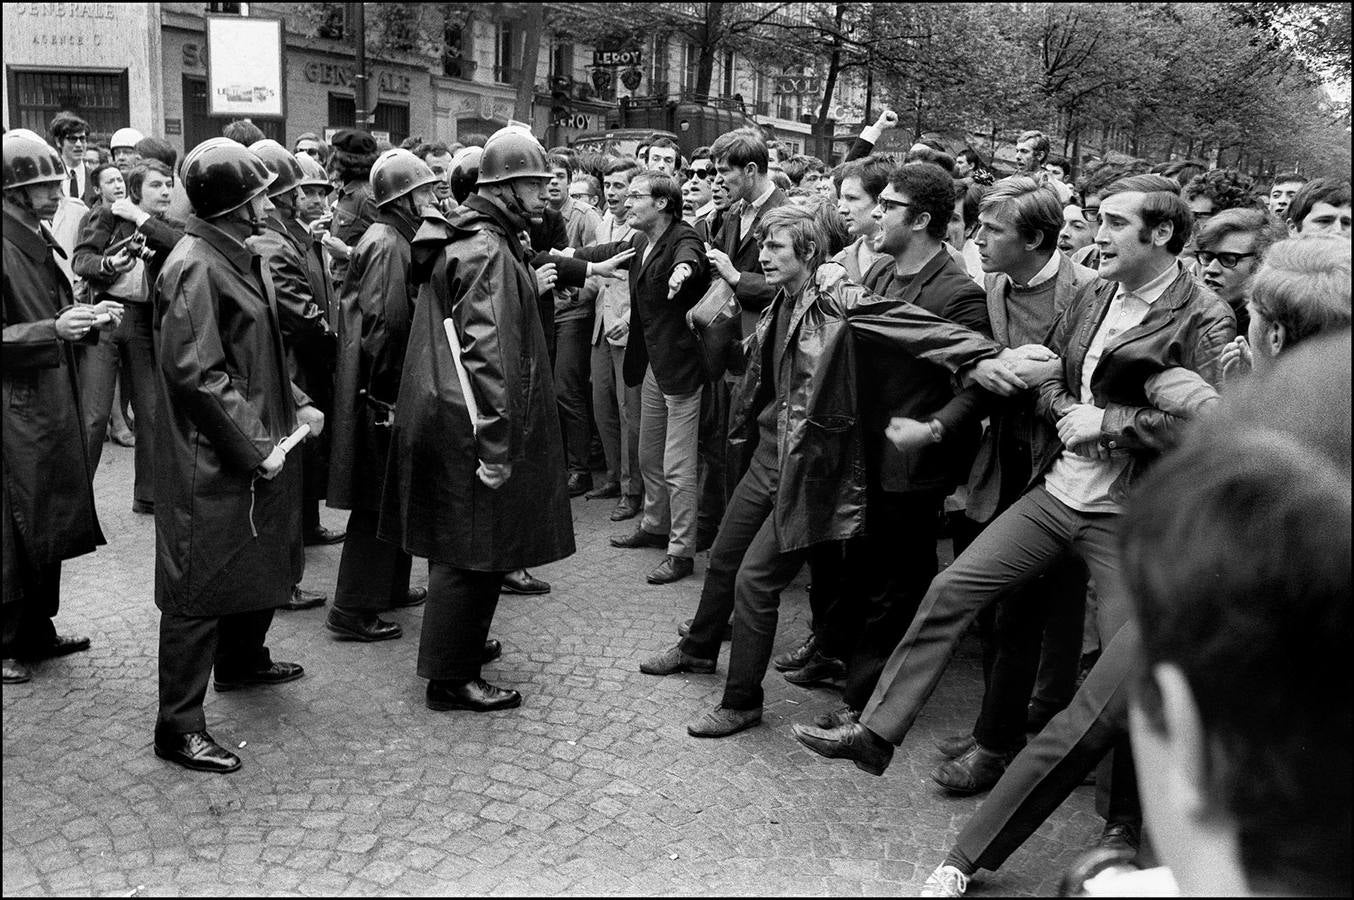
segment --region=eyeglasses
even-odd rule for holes
[[[913,206],[912,202],[895,200],[887,198],[881,197],[876,200],[881,209],[886,213],[890,212],[896,209]]]
[[[631,200],[635,200],[643,198],[652,198],[652,193],[644,193],[631,191],[625,194],[625,198]]]
[[[713,168],[701,167],[703,168],[693,168],[689,170],[689,176],[706,180],[713,178],[715,171]]]
[[[570,199],[578,200],[585,199],[592,199],[591,193],[587,192],[570,192],[569,195]]]
[[[1082,217],[1090,224],[1096,224],[1099,220],[1099,206],[1089,206],[1087,207],[1082,207]]]
[[[74,144],[83,144],[88,142],[88,135],[84,134],[78,135],[69,135],[63,139]]]
[[[318,158],[320,155],[318,148],[298,148],[296,152],[299,153],[305,153]]]
[[[1258,256],[1257,252],[1238,253],[1220,252],[1216,253],[1202,250],[1197,252],[1196,256],[1201,265],[1208,266],[1216,259],[1222,268],[1230,270],[1235,268],[1241,260]]]

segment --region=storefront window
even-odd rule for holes
[[[129,124],[128,77],[125,71],[114,74],[99,74],[80,71],[61,72],[12,70],[11,100],[13,127],[23,127],[44,135],[52,118],[60,111],[70,111],[89,123],[92,134],[105,136]]]

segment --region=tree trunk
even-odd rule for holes
[[[544,6],[535,3],[526,5],[526,16],[522,49],[521,63],[518,69],[518,80],[515,101],[514,118],[520,121],[532,124],[534,129],[533,113],[535,98],[535,77],[537,72],[544,13]]]
[[[724,42],[722,27],[725,3],[720,2],[706,3],[706,15],[699,50],[697,80],[695,92],[702,102],[709,99],[716,53]]]
[[[834,24],[835,34],[833,39],[828,71],[825,81],[823,94],[818,113],[817,120],[820,126],[826,124],[833,95],[840,68],[841,54],[840,33],[846,4],[838,2],[835,9]]]

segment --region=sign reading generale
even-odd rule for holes
[[[303,67],[303,75],[307,81],[314,83],[350,86],[355,84],[356,73],[355,67],[342,64],[310,62]],[[388,71],[378,71],[377,86],[379,92],[407,95],[411,92],[410,76]]]

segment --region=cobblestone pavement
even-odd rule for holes
[[[91,635],[91,651],[37,665],[33,682],[3,689],[3,891],[4,895],[515,894],[914,895],[979,801],[946,797],[927,775],[938,759],[932,740],[970,725],[981,679],[976,644],[968,641],[883,778],[818,758],[791,739],[790,725],[837,705],[833,691],[797,689],[769,672],[764,725],[719,741],[691,739],[684,724],[720,700],[728,645],[715,675],[654,678],[638,673],[638,661],[675,641],[674,629],[696,606],[706,553],[693,578],[658,588],[643,582],[659,550],[616,551],[608,546],[610,501],[573,501],[579,553],[536,572],[554,584],[548,597],[504,597],[492,633],[504,642],[503,658],[485,669],[489,679],[524,693],[521,709],[485,715],[429,712],[415,667],[421,609],[389,614],[406,627],[403,639],[374,645],[332,641],[322,626],[327,608],[277,615],[269,639],[275,658],[303,662],[307,676],[294,684],[207,696],[208,728],[224,745],[240,748],[245,767],[228,776],[193,773],[155,758],[150,747],[156,708],[157,612],[153,603],[153,520],[130,512],[132,451],[109,444],[95,485],[108,546],[64,565],[60,631]],[[973,883],[972,895],[1051,895],[1067,863],[1099,833],[1090,788],[1082,788],[1002,870]],[[798,642],[808,627],[803,574],[783,599],[777,652]],[[305,587],[332,592],[341,546],[309,548]],[[347,514],[324,510],[325,525],[342,528]],[[414,584],[426,583],[426,567],[416,560]]]

